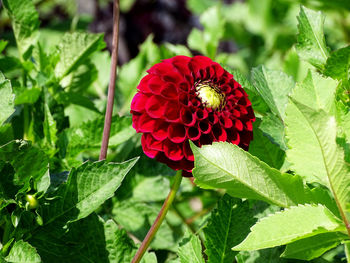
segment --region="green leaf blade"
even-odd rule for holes
[[[11,84],[9,80],[5,79],[4,75],[0,72],[0,125],[2,125],[10,116],[14,111],[14,101],[15,97],[12,90]]]
[[[307,205],[309,204],[288,208],[281,212],[278,212],[262,219],[251,228],[251,232],[243,242],[232,249],[237,250],[254,250],[268,248],[286,244],[312,236],[323,233],[340,231],[345,230],[345,227],[340,220],[333,215],[328,209],[321,205]]]
[[[278,116],[283,120],[285,115],[285,106],[288,100],[288,96],[292,89],[294,88],[295,84],[292,78],[280,71],[271,70],[267,69],[263,66],[252,69],[252,73],[254,82],[254,86],[274,114]]]
[[[13,179],[13,183],[18,186],[28,187],[32,178],[36,183],[47,173],[49,164],[49,160],[46,154],[40,149],[36,147],[32,146],[31,142],[22,140],[15,140],[17,141],[12,141],[0,147],[0,160],[10,163],[13,167],[16,173]]]
[[[35,248],[33,247],[28,243],[23,241],[24,240],[20,240],[16,242],[15,242],[9,254],[5,259],[6,261],[14,263],[24,263],[22,262],[31,263],[38,263],[42,262],[40,257]]]
[[[349,164],[345,162],[343,149],[336,145],[337,128],[335,118],[322,110],[314,110],[305,105],[295,101],[291,100],[287,107],[286,130],[289,148],[287,152],[287,158],[292,164],[292,168],[299,174],[305,178],[310,182],[317,182],[326,185],[333,193],[342,210],[346,211],[347,204],[350,202],[350,171]]]
[[[196,263],[205,263],[205,262],[202,256],[202,250],[200,241],[198,237],[198,236],[193,235],[189,235],[183,239],[178,249],[178,253],[180,260],[181,263],[189,263],[187,262]]]
[[[291,96],[295,100],[302,104],[307,105],[311,108],[315,110],[322,109],[327,112],[330,112],[334,102],[336,90],[338,83],[334,80],[330,78],[325,78],[316,72],[309,70],[307,75],[303,82],[298,83]]]
[[[60,198],[44,209],[43,214],[43,218],[48,220],[43,224],[48,224],[62,218],[67,222],[74,222],[87,216],[97,209],[104,201],[112,197],[120,185],[125,176],[138,160],[138,158],[135,158],[122,163],[106,163],[102,161],[91,163],[92,162],[87,162],[75,169],[73,168],[69,176],[67,183],[61,186],[57,193]]]
[[[208,263],[215,263],[219,262],[224,263],[229,263],[233,262],[237,252],[231,250],[232,245],[239,244],[245,237],[249,233],[249,229],[255,222],[253,211],[249,207],[248,202],[242,202],[241,200],[233,198],[226,194],[218,203],[218,208],[212,212],[207,225],[203,230],[205,237],[205,245],[206,249],[205,252],[208,256]]]
[[[84,33],[77,32],[73,33],[67,33],[63,36],[62,41],[58,47],[58,51],[60,55],[60,59],[55,68],[55,74],[58,79],[61,79],[68,74],[73,70],[79,66],[83,61],[96,51],[100,50],[105,47],[102,34],[90,34]]]
[[[237,146],[226,142],[214,143],[211,145],[206,145],[199,148],[192,144],[191,147],[195,157],[195,167],[192,172],[195,178],[195,182],[199,187],[211,189],[216,188],[226,189],[227,193],[235,197],[244,198],[250,198],[260,200],[283,207],[287,207],[301,203],[306,203],[310,201],[310,193],[309,189],[305,188],[300,177],[296,175],[284,174],[262,162],[258,159]]]
[[[298,54],[301,58],[306,60],[315,67],[319,69],[323,69],[327,59],[329,55],[324,36],[323,28],[325,17],[321,12],[317,12],[307,8],[301,5],[299,16],[297,17],[299,22],[298,27],[299,31],[298,40],[296,47]]]
[[[99,149],[102,139],[104,117],[99,117],[94,120],[90,121],[84,123],[78,127],[73,127],[66,129],[64,134],[60,137],[61,144],[67,144],[66,149],[66,154],[69,158],[73,158],[78,154],[83,151],[93,150]],[[130,138],[135,134],[135,130],[132,128],[131,123],[132,121],[130,117],[124,117],[114,116],[112,119],[110,135],[110,139],[109,146],[115,146],[126,141]]]
[[[335,79],[347,81],[350,79],[349,73],[350,65],[350,46],[347,46],[347,47],[339,49],[333,52],[327,60],[324,73],[327,76],[329,76]]]
[[[281,257],[298,259],[303,260],[311,260],[320,256],[329,250],[339,245],[341,241],[345,239],[347,236],[343,234],[335,232],[328,232],[330,233],[325,233],[314,236],[296,241],[287,245],[285,250],[281,256]]]
[[[30,46],[34,44],[35,40],[34,32],[36,31],[39,26],[39,16],[35,8],[34,4],[32,0],[3,0],[4,6],[8,14],[11,19],[12,25],[16,40],[18,48],[22,57],[24,57]]]

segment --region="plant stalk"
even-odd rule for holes
[[[104,126],[102,141],[100,155],[98,160],[102,160],[106,159],[110,133],[112,117],[115,92],[115,85],[117,73],[116,71],[118,58],[118,53],[119,31],[119,23],[120,11],[119,0],[114,0],[113,9],[113,33],[112,50],[111,63],[110,78],[108,90],[107,106],[106,110]]]
[[[156,219],[151,227],[142,243],[134,257],[131,263],[139,263],[142,258],[142,257],[146,251],[163,221],[169,209],[169,208],[173,201],[180,186],[182,179],[182,170],[178,170],[175,176],[175,179],[172,185],[169,193]]]

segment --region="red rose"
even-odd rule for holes
[[[253,137],[252,130],[252,124],[255,120],[254,113],[246,93],[239,83],[235,81],[232,75],[222,68],[219,64],[204,56],[196,56],[192,58],[184,56],[176,56],[155,65],[148,70],[148,74],[143,78],[138,86],[138,91],[131,104],[131,113],[133,117],[133,126],[137,132],[143,133],[141,141],[144,153],[150,158],[154,158],[176,170],[181,169],[190,173],[194,165],[194,157],[189,145],[188,139],[192,141],[198,146],[209,144],[216,141],[226,141],[238,145],[244,149],[248,149],[249,144]]]

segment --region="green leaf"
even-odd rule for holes
[[[198,15],[202,14],[202,13],[210,7],[216,5],[218,1],[214,0],[187,0],[186,3],[187,8],[192,12]]]
[[[298,83],[291,96],[294,100],[311,108],[316,110],[320,109],[324,110],[329,113],[333,105],[337,85],[337,81],[330,78],[324,78],[319,74],[313,71],[309,70],[307,75],[305,79],[304,79],[302,83]]]
[[[261,123],[259,127],[265,136],[267,136],[270,140],[272,142],[280,147],[283,151],[287,151],[287,147],[285,141],[285,128],[283,122],[277,116],[270,113],[267,113],[263,118]]]
[[[31,263],[40,263],[41,259],[35,248],[33,247],[28,243],[23,241],[24,240],[20,240],[16,242],[15,242],[9,254],[5,259],[7,261],[14,263],[24,263],[22,262]]]
[[[58,219],[63,220],[66,222],[73,222],[83,218],[89,215],[108,199],[112,197],[120,185],[125,176],[134,165],[139,158],[135,158],[122,163],[107,163],[103,161],[95,162],[86,162],[77,168],[73,168],[69,175],[67,183],[62,185],[54,195],[60,197],[54,201],[48,206],[43,209],[43,218],[46,225]]]
[[[66,33],[61,40],[61,42],[58,47],[58,51],[60,58],[55,68],[55,74],[58,79],[61,79],[68,74],[77,68],[87,58],[93,53],[104,48],[105,44],[103,40],[103,35],[99,34],[91,34],[79,32],[72,33]]]
[[[278,145],[271,143],[271,142],[263,133],[259,128],[255,128],[254,131],[254,138],[251,142],[249,146],[249,153],[257,157],[268,165],[277,169],[280,169],[284,162],[284,158],[285,154],[284,151],[282,151]]]
[[[96,107],[94,103],[88,98],[84,96],[80,93],[72,92],[68,92],[62,91],[56,95],[56,98],[58,102],[63,104],[66,106],[73,104],[81,106],[96,112],[99,113],[101,112],[96,108]]]
[[[237,263],[267,263],[265,262],[272,263],[292,263],[286,259],[282,258],[279,257],[282,252],[280,247],[273,247],[275,248],[270,248],[266,249],[251,251],[240,251],[236,258]]]
[[[108,221],[104,223],[105,237],[106,243],[106,247],[108,254],[109,263],[116,263],[131,262],[134,255],[136,254],[137,248],[124,229],[120,229],[118,225],[112,220],[108,220]],[[156,257],[154,253],[147,253],[141,258],[141,263],[157,263]]]
[[[319,69],[323,69],[327,59],[329,55],[325,41],[323,29],[325,17],[320,11],[316,12],[301,5],[299,16],[297,18],[299,23],[298,26],[299,33],[298,38],[298,42],[296,46],[297,52],[300,57]]]
[[[33,104],[39,99],[41,93],[41,89],[39,88],[34,87],[30,89],[28,89],[26,88],[20,91],[16,91],[15,105],[26,104],[24,103]]]
[[[10,18],[11,18],[12,26],[16,40],[18,49],[22,57],[25,58],[27,52],[31,45],[33,45],[35,41],[35,37],[33,33],[36,31],[39,26],[39,16],[32,1],[33,0],[3,0],[4,6]]]
[[[150,202],[161,201],[165,200],[168,191],[170,187],[169,185],[169,181],[165,177],[161,175],[162,176],[143,177],[133,189],[133,200],[139,201],[142,202]]]
[[[15,172],[12,166],[2,161],[0,161],[0,210],[5,207],[10,203],[15,203],[15,197],[17,193],[20,188],[13,183],[14,176]]]
[[[125,199],[116,201],[114,204],[112,212],[114,218],[126,231],[130,232],[140,240],[143,240],[152,224],[156,218],[162,206],[146,203],[144,203],[132,200]],[[154,249],[165,249],[173,251],[176,251],[176,246],[178,237],[174,236],[174,232],[171,225],[167,222],[164,222],[160,227],[153,241],[152,240],[151,247]],[[167,217],[168,219],[170,215],[168,213]]]
[[[225,194],[218,203],[218,208],[214,210],[208,220],[208,224],[203,230],[205,237],[205,245],[206,249],[205,252],[208,257],[208,263],[214,262],[229,263],[234,262],[235,254],[238,253],[231,250],[232,245],[238,244],[246,237],[249,232],[249,228],[255,223],[254,214],[247,201],[243,202],[239,199],[233,198]]]
[[[41,192],[45,193],[48,189],[50,186],[51,182],[49,170],[48,169],[45,175],[40,178],[41,179],[37,181],[36,190],[39,192]]]
[[[223,17],[219,6],[213,6],[205,11],[200,17],[200,21],[204,28],[204,31],[200,31],[197,29],[193,29],[190,34],[188,38],[188,44],[189,48],[200,51],[204,55],[208,56],[214,59],[216,55],[219,42],[223,36],[224,32],[225,21]]]
[[[189,236],[188,233],[184,239],[183,239],[179,245],[178,251],[178,255],[181,263],[190,263],[188,262],[195,263],[205,263],[205,262],[202,255],[202,249],[199,237],[191,234]]]
[[[13,95],[11,84],[9,80],[5,79],[4,75],[0,72],[0,125],[2,125],[9,117],[14,111],[14,93]]]
[[[239,83],[240,83],[247,93],[252,104],[255,114],[259,113],[261,114],[266,113],[269,109],[269,107],[264,100],[260,95],[258,95],[257,91],[255,88],[248,79],[241,74],[238,70],[231,70],[228,68],[224,68],[228,71],[233,75],[235,80]]]
[[[103,131],[104,117],[100,117],[92,121],[84,122],[81,126],[77,127],[73,127],[65,130],[64,134],[60,138],[62,144],[67,144],[66,154],[71,157],[74,157],[78,154],[83,151],[94,150],[99,149],[101,144]],[[112,119],[110,135],[110,146],[116,146],[121,143],[126,141],[131,138],[135,134],[135,130],[132,128],[131,123],[132,121],[130,117],[122,117],[114,116]]]
[[[252,71],[254,86],[257,91],[265,101],[270,108],[272,112],[278,116],[283,120],[285,115],[285,109],[288,99],[288,95],[295,86],[293,79],[284,73],[280,71],[276,71],[267,69],[263,66],[260,67],[256,68],[255,67]]]
[[[141,263],[155,263],[159,262],[157,260],[156,254],[153,252],[147,252],[149,253],[145,253],[145,254],[141,260]]]
[[[94,213],[78,222],[71,223],[68,228],[63,231],[61,229],[57,231],[57,226],[52,225],[39,228],[29,240],[32,245],[37,248],[39,254],[44,262],[63,262],[72,263],[95,262],[108,263],[108,252],[106,247],[104,223],[103,220]]]
[[[97,79],[105,78],[107,74],[107,80],[102,80],[109,82],[109,75],[104,72],[100,72],[107,66],[110,66],[109,60],[111,60],[109,56],[108,59],[104,59],[104,61],[99,61],[99,64],[92,63],[89,59],[80,66],[77,69],[74,73],[70,83],[67,84],[68,91],[80,94],[87,91],[87,89],[90,94],[90,87],[97,82]],[[97,57],[101,57],[105,58],[105,53],[101,52],[95,52],[92,56],[92,60],[94,55]],[[96,94],[101,96],[101,94],[108,85],[108,84],[103,87],[101,91],[97,91]],[[100,65],[105,63],[108,65]],[[101,82],[97,85],[102,84]],[[99,67],[98,69],[95,67]]]
[[[0,147],[0,159],[11,164],[16,172],[13,179],[13,183],[18,186],[23,186],[23,188],[28,188],[30,179],[33,178],[35,183],[36,182],[41,179],[48,170],[48,164],[49,162],[48,158],[43,151],[31,145],[29,141],[17,140],[16,141],[12,141]]]
[[[193,55],[191,53],[190,51],[186,46],[178,44],[174,45],[176,44],[167,43],[167,41],[164,45],[166,52],[164,53],[170,53],[169,56],[174,56],[178,55],[189,56],[189,57]]]
[[[350,46],[347,46],[347,47],[339,49],[331,53],[330,57],[328,58],[326,63],[325,68],[324,74],[333,78],[334,79],[342,80],[347,81],[350,79],[349,73],[350,67]]]
[[[205,145],[198,149],[192,142],[191,146],[195,159],[195,163],[193,171],[195,182],[199,187],[207,189],[213,189],[217,188],[226,189],[227,193],[235,197],[244,198],[248,198],[260,200],[283,207],[287,207],[301,203],[314,202],[324,202],[328,197],[316,198],[308,188],[304,186],[302,180],[299,176],[283,173],[271,167],[237,146],[226,142],[215,142],[211,145]]]
[[[329,187],[333,193],[342,210],[345,211],[347,205],[350,201],[350,177],[349,164],[344,161],[344,151],[336,143],[337,128],[335,118],[326,114],[323,110],[316,111],[300,103],[291,100],[287,108],[286,129],[288,144],[290,148],[287,152],[287,158],[292,164],[292,168],[299,174],[305,178],[310,182],[319,182]]]
[[[8,43],[8,41],[2,40],[0,40],[0,53],[5,49]]]
[[[287,258],[291,258],[303,260],[311,260],[320,256],[329,250],[339,245],[341,241],[347,238],[347,236],[343,234],[335,232],[330,232],[328,233],[318,234],[318,235],[296,241],[287,245],[285,250],[281,256]]]
[[[119,229],[117,224],[113,220],[108,220],[104,225],[106,244],[106,249],[108,250],[108,254],[109,262],[112,263],[131,262],[136,247],[132,241],[128,236],[124,229]]]
[[[341,221],[337,218],[325,207],[321,205],[307,205],[309,204],[288,208],[281,212],[276,213],[260,220],[251,228],[251,232],[242,243],[232,248],[234,250],[255,250],[278,246],[286,244],[305,238],[317,235],[323,233],[339,231],[344,231],[345,227]]]
[[[56,122],[51,114],[49,107],[47,104],[44,104],[44,117],[45,115],[43,126],[44,133],[46,142],[52,147],[55,147],[55,145],[57,141],[57,127]]]
[[[7,73],[17,69],[18,68],[22,68],[22,67],[21,63],[19,59],[8,55],[9,56],[1,57],[0,58],[0,71],[4,73]]]

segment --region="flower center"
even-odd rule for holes
[[[196,87],[197,95],[200,100],[205,107],[214,109],[220,109],[223,107],[224,103],[225,96],[220,91],[217,87],[211,85],[207,82],[202,82],[204,83],[199,83]]]

